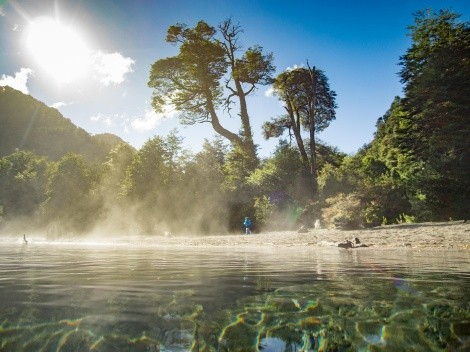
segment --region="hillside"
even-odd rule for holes
[[[107,134],[107,138],[93,137],[83,129],[76,126],[56,109],[48,106],[32,97],[10,87],[0,87],[0,157],[11,154],[15,149],[28,150],[32,151],[38,155],[46,156],[53,160],[58,160],[65,154],[71,152],[83,155],[90,162],[102,162],[112,147],[122,139],[118,137]]]
[[[98,143],[106,145],[107,147],[111,149],[113,148],[117,145],[121,143],[127,143],[119,137],[113,134],[109,133],[103,133],[101,134],[97,134],[92,136],[93,139]]]

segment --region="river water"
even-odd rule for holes
[[[184,247],[148,246],[144,243],[61,243],[31,242],[27,244],[4,241],[0,243],[0,351],[328,351],[470,351],[470,252],[431,252],[374,250],[370,248],[354,250],[333,248],[297,247],[282,248]]]

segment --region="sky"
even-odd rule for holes
[[[150,105],[152,89],[147,86],[151,64],[158,60],[178,54],[178,47],[164,41],[169,26],[179,23],[194,27],[200,19],[215,27],[229,17],[241,26],[240,43],[246,48],[260,44],[266,53],[273,52],[276,75],[290,68],[308,64],[324,71],[329,80],[330,88],[337,93],[336,119],[317,138],[351,155],[373,139],[377,119],[387,111],[395,96],[403,96],[403,87],[397,74],[400,70],[399,59],[411,45],[407,27],[413,23],[413,14],[422,9],[448,9],[461,14],[463,21],[470,21],[470,0],[330,0],[291,1],[265,0],[239,0],[235,1],[193,0],[0,0],[0,86],[9,85],[59,110],[62,115],[91,134],[114,133],[138,149],[148,140],[157,135],[164,136],[176,127],[184,140],[184,145],[195,153],[200,149],[205,138],[212,139],[215,133],[209,124],[183,126],[179,123],[177,111],[170,110],[163,114],[155,114]],[[285,112],[277,98],[269,95],[270,86],[260,86],[247,102],[259,155],[266,158],[275,150],[278,140],[264,141],[261,131],[262,123]],[[235,133],[240,129],[239,118],[224,114],[221,119],[224,126]]]

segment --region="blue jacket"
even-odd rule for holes
[[[250,219],[249,218],[245,218],[244,222],[243,223],[245,227],[251,227],[252,225],[252,223]]]

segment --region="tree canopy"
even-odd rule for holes
[[[294,135],[301,157],[311,179],[311,190],[314,194],[317,189],[316,139],[315,134],[327,128],[336,115],[335,110],[337,106],[335,101],[336,93],[330,89],[327,77],[320,69],[310,68],[299,68],[285,71],[278,75],[273,84],[274,92],[283,103],[286,111],[288,115],[283,115],[264,123],[263,128],[265,138],[278,137],[282,135],[286,129]],[[301,133],[303,129],[309,131],[309,147],[310,155],[308,155]]]
[[[247,49],[241,56],[237,56],[242,47],[239,43],[239,37],[242,30],[239,25],[233,24],[232,19],[227,19],[217,29],[200,20],[194,28],[189,28],[183,24],[177,24],[169,27],[166,38],[167,42],[179,45],[179,53],[175,56],[158,60],[152,65],[148,85],[153,88],[152,105],[156,112],[165,112],[165,108],[171,104],[179,113],[182,123],[189,124],[207,122],[211,124],[215,132],[227,139],[232,143],[240,146],[247,154],[251,161],[250,170],[256,166],[256,153],[247,106],[246,97],[254,91],[258,85],[268,84],[271,80],[271,74],[274,70],[272,54],[264,54],[261,46],[256,45]],[[241,123],[241,133],[236,133],[224,127],[220,115],[220,108],[230,113],[235,97]]]

